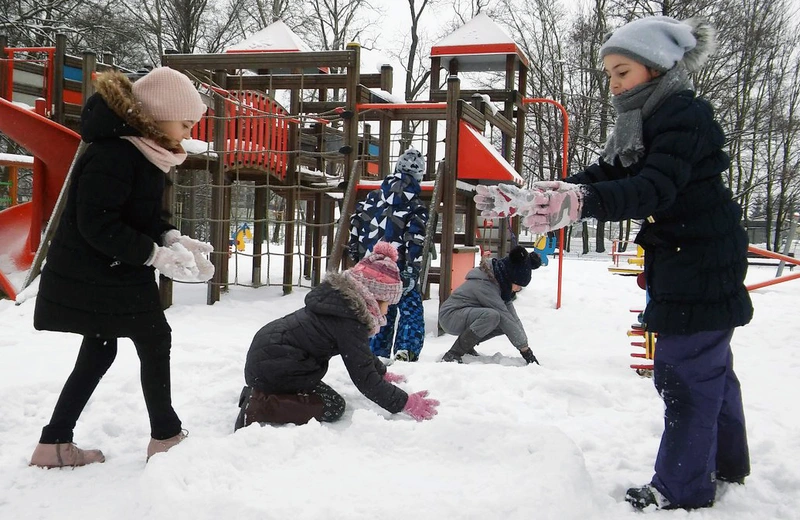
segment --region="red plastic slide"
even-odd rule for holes
[[[30,268],[41,238],[41,233],[52,213],[80,142],[80,136],[71,130],[29,110],[13,104],[7,100],[0,98],[0,131],[34,156],[33,173],[33,192],[31,201],[0,211],[0,289],[14,300],[24,281],[25,273]]]

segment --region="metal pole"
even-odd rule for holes
[[[800,217],[800,213],[793,213],[788,234],[786,240],[783,251],[783,255],[788,256],[790,251],[791,245],[794,240],[796,232],[798,217]],[[782,276],[783,271],[785,264],[785,262],[782,258],[779,263],[778,267],[775,278]]]

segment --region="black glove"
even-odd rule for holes
[[[532,350],[532,349],[528,348],[527,350],[520,350],[520,352],[522,356],[525,360],[527,364],[530,364],[535,363],[539,366],[539,363]]]
[[[408,295],[418,284],[419,269],[414,266],[409,264],[404,270],[400,271],[400,275],[403,286],[403,296]]]
[[[353,262],[357,263],[363,256],[360,250],[360,244],[355,241],[348,243],[348,255]]]

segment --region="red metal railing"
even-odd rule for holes
[[[281,179],[285,178],[287,168],[289,127],[292,122],[299,122],[288,117],[283,107],[263,93],[252,91],[227,91],[211,86],[214,93],[225,97],[225,113],[223,118],[218,118],[212,109],[193,129],[192,138],[213,143],[215,128],[221,128],[224,133],[225,150],[216,152],[221,155],[226,168],[232,169],[238,167],[264,169],[272,172]]]
[[[564,106],[554,100],[545,98],[522,98],[523,104],[544,103],[552,105],[558,109],[561,113],[563,121],[562,154],[562,178],[566,178],[568,169],[568,150],[569,128],[568,114]],[[563,244],[565,244],[564,227],[558,231],[559,241],[559,256],[558,279],[557,297],[556,308],[559,309],[561,305],[563,268],[564,261],[563,254]]]

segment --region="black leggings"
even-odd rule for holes
[[[340,419],[343,415],[346,407],[346,403],[343,397],[334,390],[328,385],[320,381],[311,392],[321,397],[323,401],[323,411],[322,416],[319,420],[323,422],[334,422]]]
[[[49,424],[43,428],[40,442],[45,444],[68,443],[73,441],[73,430],[84,408],[99,382],[113,362],[117,353],[117,339],[105,339],[84,337],[75,365],[61,392]],[[140,376],[145,402],[149,415],[152,438],[160,440],[169,438],[181,433],[181,422],[171,404],[170,363],[171,333],[162,335],[139,338],[131,338],[136,348],[141,364]]]

